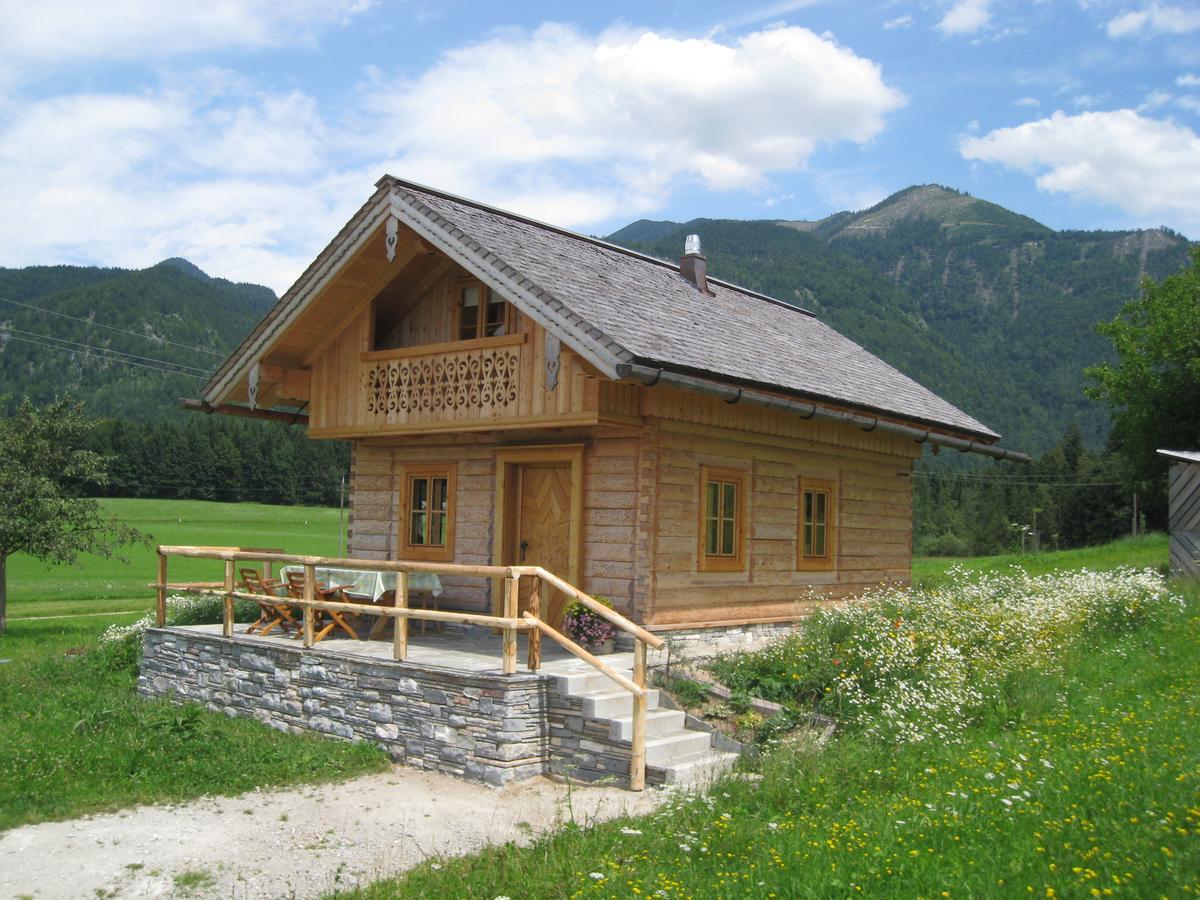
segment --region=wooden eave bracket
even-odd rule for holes
[[[274,405],[274,401],[279,399],[309,401],[311,385],[311,370],[306,368],[290,368],[278,365],[267,364],[260,361],[252,364],[248,373],[247,388],[250,409],[264,408],[269,409]]]

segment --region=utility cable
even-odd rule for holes
[[[102,347],[49,335],[8,327],[5,332],[43,340],[53,342],[55,346],[64,344],[101,354],[105,354],[114,358],[122,358],[140,361],[181,370],[188,370],[192,373],[206,377],[211,374],[210,370],[158,358],[142,356],[106,347]]]
[[[158,343],[167,344],[200,353],[211,355],[221,359],[225,358],[226,354],[202,348],[193,347],[164,338],[158,338],[79,317],[0,296],[0,301],[28,309],[71,320],[123,334]]]
[[[91,348],[93,352],[87,352],[13,334],[9,334],[7,339],[31,344],[45,348],[59,351],[82,357],[111,362],[115,362],[148,370],[187,377],[202,381],[206,380],[207,376],[183,371],[178,369],[155,365],[149,365],[113,356],[99,356],[95,354],[95,348]]]

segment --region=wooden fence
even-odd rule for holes
[[[303,610],[303,646],[313,647],[315,611],[321,610],[387,617],[394,619],[393,659],[404,662],[408,655],[409,620],[474,624],[501,629],[501,672],[507,676],[517,671],[517,633],[528,630],[528,670],[536,672],[541,668],[541,638],[546,636],[632,694],[633,713],[629,788],[638,792],[645,787],[646,664],[647,646],[662,650],[664,641],[552,573],[535,566],[497,566],[336,558],[225,547],[159,546],[158,551],[156,622],[161,627],[166,623],[166,598],[169,590],[220,597],[224,600],[223,635],[233,636],[234,601],[238,599],[279,604],[281,597],[237,591],[236,568],[237,562],[303,566],[303,597],[285,601]],[[634,639],[634,667],[630,680],[540,618],[542,586],[559,590]],[[415,573],[480,577],[504,580],[502,615],[420,609],[409,606],[408,575]],[[317,567],[397,573],[396,606],[377,606],[318,598]],[[171,557],[205,559],[224,562],[224,582],[169,583],[168,562]],[[528,610],[519,614],[520,579],[530,579]]]

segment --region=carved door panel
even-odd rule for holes
[[[526,565],[538,565],[561,577],[569,577],[571,518],[571,466],[555,464],[525,464],[519,469],[518,512],[516,519],[517,562]],[[557,629],[561,626],[565,598],[560,591],[550,590],[543,586],[541,608],[543,620]],[[523,579],[520,608],[526,610],[528,598],[528,579]]]

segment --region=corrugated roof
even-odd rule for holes
[[[1200,451],[1189,451],[1158,449],[1157,453],[1166,457],[1187,462],[1200,463]]]
[[[704,295],[679,272],[678,266],[493,208],[394,179],[394,188],[450,225],[447,232],[474,245],[475,253],[493,256],[528,281],[543,302],[557,302],[600,345],[608,345],[616,351],[614,362],[634,361],[767,388],[932,424],[993,439],[998,438],[995,432],[837,332],[806,311],[710,277],[709,286],[715,296]]]

